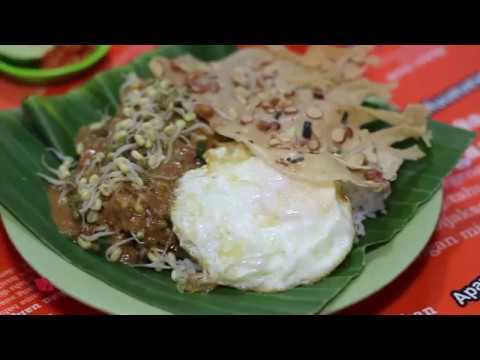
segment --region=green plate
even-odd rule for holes
[[[13,217],[10,213],[0,206],[0,213],[7,231],[14,245],[27,262],[38,272],[50,280],[56,287],[72,297],[94,308],[110,314],[149,315],[168,315],[169,313],[135,299],[109,286],[100,280],[78,269],[49,250],[31,233]],[[397,278],[420,254],[428,242],[436,226],[441,212],[442,198],[441,190],[427,203],[420,209],[418,213],[391,242],[373,251],[369,252],[367,256],[368,262],[360,276],[356,279],[337,297],[325,308],[322,314],[332,314],[357,303],[377,292]]]
[[[38,69],[13,65],[0,60],[0,73],[3,73],[11,77],[30,83],[44,83],[66,79],[74,75],[84,71],[96,64],[107,54],[110,49],[110,45],[98,45],[93,52],[92,52],[86,57],[80,61],[73,64],[62,67],[51,69]]]

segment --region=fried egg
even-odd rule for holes
[[[290,179],[269,166],[260,159],[254,156],[242,145],[231,145],[210,150],[205,156],[208,165],[188,172],[180,179],[172,211],[172,221],[181,246],[201,267],[209,282],[219,285],[260,292],[276,292],[316,282],[329,274],[341,264],[352,249],[355,234],[353,224],[351,206],[348,199],[340,197],[334,182],[327,182],[322,186]]]

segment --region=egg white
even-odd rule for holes
[[[206,154],[207,166],[187,172],[180,180],[172,212],[172,221],[181,246],[200,264],[210,283],[261,292],[283,291],[300,285],[313,283],[328,275],[341,264],[352,249],[354,230],[350,202],[338,196],[335,184],[331,181],[321,186],[292,180],[270,167],[261,160],[253,156],[241,145],[212,149]]]

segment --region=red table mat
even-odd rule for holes
[[[397,315],[480,314],[480,263],[477,256],[480,250],[480,153],[478,138],[453,173],[446,179],[444,189],[444,203],[441,218],[437,229],[429,244],[412,266],[395,281],[380,292],[361,303],[343,312],[345,314],[393,314]],[[414,102],[424,102],[432,111],[436,120],[475,131],[480,128],[480,45],[380,45],[373,51],[381,60],[378,66],[368,71],[368,76],[377,81],[396,81],[399,85],[394,94],[394,103],[401,106]],[[52,288],[23,261],[11,244],[4,229],[0,223],[0,314],[96,314],[97,311],[81,304]],[[94,74],[102,70],[127,63],[136,56],[153,48],[153,45],[114,45],[105,60],[89,72],[76,79],[64,84],[46,87],[21,84],[0,76],[0,109],[17,108],[25,97],[34,94],[52,95],[62,93],[85,82]],[[293,50],[304,51],[306,46],[294,45]]]

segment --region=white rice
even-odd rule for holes
[[[391,189],[389,188],[381,192],[376,192],[350,184],[345,184],[344,188],[346,195],[350,198],[352,205],[352,212],[355,231],[358,236],[365,236],[366,232],[362,222],[369,218],[375,218],[378,213],[386,214],[385,200],[391,195]]]

